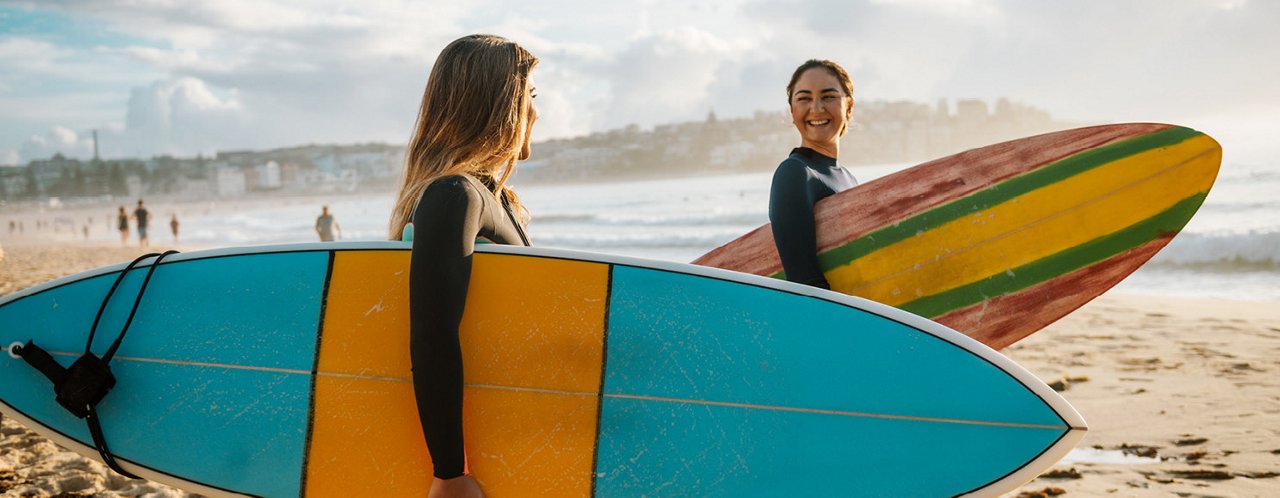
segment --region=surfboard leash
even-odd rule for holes
[[[136,258],[123,269],[104,298],[89,332],[84,354],[69,367],[65,369],[47,352],[29,340],[23,345],[14,345],[9,348],[10,355],[17,355],[53,382],[56,401],[73,415],[86,421],[96,449],[104,462],[109,468],[123,476],[134,479],[142,479],[123,469],[115,459],[107,446],[96,409],[97,405],[116,384],[116,380],[109,367],[109,363],[120,345],[131,324],[152,276],[164,258],[179,251],[170,250],[163,253],[149,253]],[[105,309],[124,278],[141,262],[151,257],[155,258],[144,278],[127,319],[118,336],[101,358],[90,352],[94,337]]]

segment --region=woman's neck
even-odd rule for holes
[[[810,142],[806,140],[802,140],[802,146],[809,148],[820,154],[834,159],[838,159],[839,149],[839,142],[821,143]]]

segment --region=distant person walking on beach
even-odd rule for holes
[[[137,207],[134,211],[133,216],[135,218],[139,237],[140,247],[149,247],[149,242],[147,230],[149,223],[150,214],[144,205],[143,200],[139,199]]]
[[[323,206],[321,215],[316,220],[315,229],[321,241],[333,241],[341,236],[341,228],[329,212],[328,206]]]
[[[122,245],[126,244],[129,234],[128,216],[124,206],[120,206],[117,218],[117,228],[121,235],[121,239]]]
[[[169,224],[172,233],[173,239],[174,244],[177,244],[179,240],[179,228],[180,224],[178,219],[175,212],[174,213]]]

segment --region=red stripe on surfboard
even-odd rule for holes
[[[1172,239],[1173,234],[1155,239],[1089,266],[1024,289],[1018,292],[997,297],[931,318],[935,321],[961,332],[994,349],[1001,349],[1037,331],[1082,306],[1118,283],[1152,257]]]
[[[1166,124],[1126,124],[1089,127],[1040,135],[979,148],[925,163],[873,181],[823,200],[816,207],[818,250],[822,252],[842,245],[875,230],[986,188],[991,185],[1089,149],[1171,128]],[[693,264],[708,266],[768,276],[782,270],[770,226],[766,224],[696,259]]]

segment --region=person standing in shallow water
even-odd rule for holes
[[[126,245],[129,234],[129,226],[128,221],[129,217],[126,212],[126,208],[122,204],[119,208],[117,216],[117,229],[120,233],[122,245]]]
[[[837,164],[839,140],[847,131],[854,105],[852,81],[846,71],[836,63],[826,60],[812,59],[796,68],[787,87],[788,103],[792,121],[801,138],[801,146],[792,150],[788,158],[781,163],[774,174],[770,191],[769,214],[773,236],[787,280],[825,289],[831,289],[817,258],[818,250],[814,208],[819,201],[836,193],[856,186],[856,179],[845,169]]]
[[[499,244],[530,246],[524,227],[529,215],[507,182],[518,161],[529,158],[532,127],[538,117],[535,88],[529,76],[539,60],[516,43],[493,35],[471,35],[456,40],[443,49],[431,70],[406,155],[406,166],[390,223],[390,239],[412,241],[409,282],[410,350],[414,390],[421,424],[434,467],[428,498],[484,497],[476,479],[469,475],[463,437],[463,365],[459,333],[472,267],[472,257],[477,239]]]
[[[136,221],[140,246],[144,248],[149,246],[148,228],[151,214],[144,205],[143,200],[139,199],[136,208],[133,213],[133,217]]]
[[[179,230],[180,224],[175,212],[171,218],[169,225],[171,229],[173,239],[173,243],[176,244],[179,242]]]
[[[321,241],[333,241],[341,237],[341,229],[331,213],[330,215],[328,206],[323,206],[321,215],[317,217],[315,224],[315,229]]]

